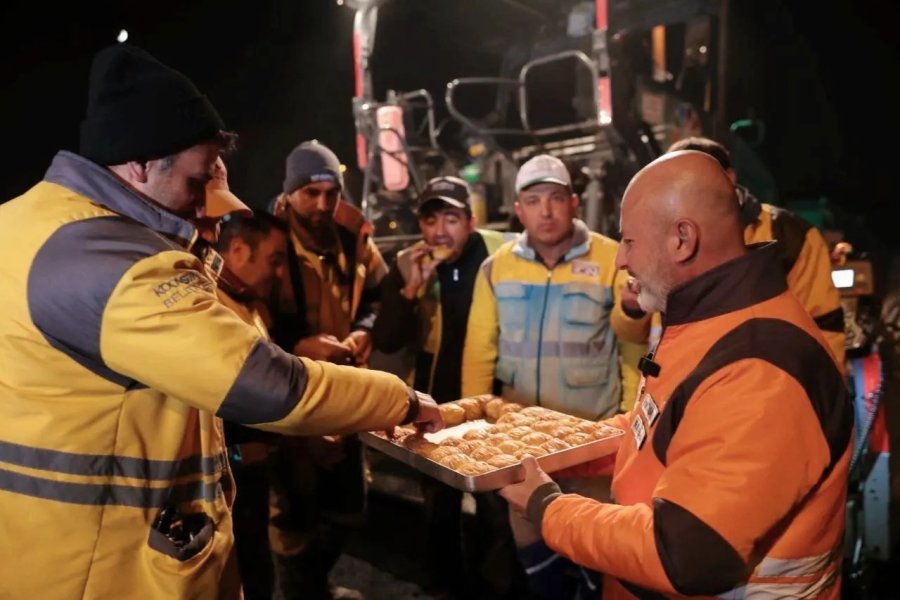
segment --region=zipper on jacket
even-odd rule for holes
[[[542,351],[543,329],[546,311],[550,285],[552,278],[553,268],[547,270],[547,278],[545,283],[545,287],[543,303],[539,325],[539,330],[538,345],[536,354],[537,358],[536,371],[536,405],[541,407],[541,359]]]

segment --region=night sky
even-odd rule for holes
[[[211,99],[230,128],[240,135],[239,150],[229,161],[231,187],[249,203],[261,205],[279,190],[285,155],[300,141],[316,137],[332,147],[347,163],[354,164],[354,135],[351,105],[353,82],[351,39],[353,12],[331,0],[234,0],[133,3],[118,2],[70,3],[51,10],[44,3],[14,1],[2,7],[2,95],[0,99],[0,140],[5,145],[0,173],[0,202],[20,194],[40,178],[58,148],[77,150],[78,126],[86,107],[86,86],[91,57],[125,28],[130,40],[190,77]],[[900,93],[893,90],[900,65],[896,1],[838,1],[814,14],[807,9],[808,2],[752,2],[768,12],[779,35],[745,51],[761,54],[766,70],[765,102],[757,108],[770,130],[760,154],[775,175],[783,197],[808,197],[824,191],[844,210],[862,220],[882,243],[897,246],[898,190],[895,159],[900,117]],[[442,99],[444,83],[458,75],[497,75],[504,36],[531,33],[536,26],[533,20],[508,8],[501,0],[397,0],[383,10],[374,59],[376,95],[382,99],[387,88],[406,90],[424,87]],[[808,61],[787,60],[799,50]]]

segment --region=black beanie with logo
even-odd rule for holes
[[[326,182],[335,183],[338,187],[343,188],[343,180],[340,162],[332,150],[315,140],[311,140],[302,143],[295,147],[287,157],[285,179],[283,183],[283,193],[288,194],[311,183]]]
[[[220,116],[209,101],[186,76],[160,62],[144,50],[130,45],[117,44],[103,49],[95,57],[90,71],[87,112],[80,129],[80,154],[98,164],[106,166],[160,158],[174,154],[202,142],[215,140],[225,126]]]

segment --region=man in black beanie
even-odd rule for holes
[[[287,158],[282,194],[275,203],[274,212],[289,224],[292,268],[286,270],[272,336],[283,348],[305,357],[366,368],[372,349],[370,332],[375,318],[379,285],[387,271],[384,259],[371,238],[372,228],[360,211],[342,199],[343,180],[340,162],[331,150],[317,141],[306,141],[294,148]],[[285,599],[358,598],[354,591],[329,585],[329,573],[339,557],[352,530],[350,526],[361,523],[365,504],[364,454],[356,436],[285,439],[274,461],[280,476],[272,482],[271,537],[282,595]]]
[[[23,195],[0,206],[0,237],[10,250],[0,265],[0,293],[5,311],[0,327],[0,575],[4,598],[240,598],[241,590],[234,558],[230,510],[235,494],[222,432],[222,419],[283,434],[312,435],[388,428],[405,421],[439,429],[440,416],[432,400],[413,391],[394,375],[321,363],[284,352],[217,300],[215,283],[222,259],[213,252],[198,253],[195,218],[203,215],[206,183],[213,177],[215,162],[231,138],[211,104],[187,78],[135,47],[118,45],[101,50],[92,64],[87,115],[82,125],[80,154],[59,151],[43,179]]]

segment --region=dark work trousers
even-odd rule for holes
[[[246,465],[237,460],[231,464],[236,487],[236,494],[232,512],[233,527],[238,564],[245,600],[271,600],[274,588],[274,571],[268,534],[269,495],[268,474],[268,466],[264,461]]]
[[[284,600],[329,598],[329,574],[342,553],[352,533],[363,524],[366,502],[365,466],[363,450],[357,436],[349,436],[342,439],[343,459],[332,467],[319,466],[309,448],[309,441],[305,438],[285,438],[285,442],[272,458],[271,491],[270,536],[275,558],[279,589]]]
[[[472,528],[464,527],[462,520],[462,492],[429,477],[421,479],[428,544],[427,555],[429,573],[434,585],[460,598],[497,599],[521,600],[528,597],[526,575],[517,555],[508,518],[508,504],[494,492],[474,493],[476,512]]]

